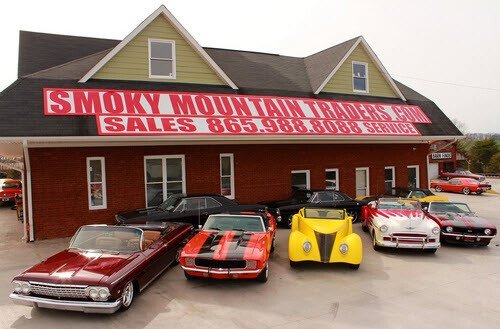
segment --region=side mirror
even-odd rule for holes
[[[201,230],[202,229],[202,225],[200,225],[202,224],[198,225],[198,230]]]
[[[273,232],[274,231],[273,227],[269,226],[267,230],[270,232]]]
[[[425,212],[429,211],[428,210],[428,207],[424,207],[421,209]]]

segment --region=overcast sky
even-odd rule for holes
[[[140,0],[130,1],[93,0],[79,1],[2,1],[0,20],[3,42],[0,65],[0,91],[17,79],[18,38],[19,30],[113,39],[122,39],[163,3],[202,46],[256,51],[303,57],[359,35],[363,35],[393,78],[400,81],[436,102],[449,118],[458,120],[464,124],[466,132],[500,132],[500,0],[431,0],[409,1],[392,0],[322,1],[303,0],[273,1],[217,1],[172,0],[158,1]]]

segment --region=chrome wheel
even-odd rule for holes
[[[269,266],[267,263],[264,269],[263,269],[257,278],[257,281],[262,282],[262,283],[267,282],[269,274]]]
[[[349,210],[348,215],[352,217],[352,223],[354,223],[358,222],[359,216],[357,211],[353,210],[354,211],[350,211]]]
[[[122,293],[122,310],[125,310],[129,308],[132,303],[134,295],[134,286],[132,281],[129,281],[125,286]]]
[[[471,191],[469,188],[465,187],[462,191],[464,195],[469,195]]]
[[[436,186],[435,187],[435,191],[440,192],[442,191],[442,188],[438,185]]]

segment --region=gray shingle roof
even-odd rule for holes
[[[149,90],[218,93],[231,93],[344,100],[419,105],[433,124],[416,124],[417,129],[425,136],[461,136],[460,132],[439,108],[430,100],[406,86],[396,81],[397,86],[408,100],[357,95],[322,93],[315,96],[314,92],[357,40],[355,38],[307,57],[301,58],[271,54],[210,48],[204,48],[212,58],[240,89],[236,91],[229,87],[191,84],[100,80],[90,80],[83,84],[77,81],[87,72],[120,41],[26,32],[22,31],[20,40],[19,71],[22,77],[0,93],[0,136],[97,136],[95,118],[79,116],[45,116],[43,112],[43,98],[42,91],[44,87]]]

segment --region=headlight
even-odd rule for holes
[[[447,226],[449,227],[446,227],[445,231],[446,229],[446,232],[450,233],[453,232],[453,228],[451,226]]]
[[[346,243],[342,243],[339,248],[339,249],[342,254],[346,254],[347,253],[349,248],[347,244]]]
[[[246,268],[248,268],[252,269],[256,268],[257,262],[254,260],[247,260],[246,263]]]
[[[110,295],[109,289],[106,287],[89,287],[86,289],[86,293],[92,300],[99,301],[104,301],[108,299]]]
[[[437,235],[441,232],[440,231],[439,227],[435,227],[432,229],[432,233],[436,235]]]
[[[311,250],[312,246],[310,242],[309,241],[305,241],[303,244],[303,250],[307,253]]]
[[[484,230],[484,234],[486,235],[490,235],[492,233],[491,229],[488,228]]]
[[[195,264],[195,259],[193,258],[188,258],[190,257],[186,258],[185,257],[186,266],[194,266]]]
[[[380,231],[383,233],[387,232],[388,228],[388,227],[387,225],[384,225],[380,226]]]
[[[30,292],[31,288],[29,283],[25,281],[13,281],[12,284],[13,284],[14,292],[22,294],[27,294]]]
[[[278,207],[276,210],[276,214],[279,215],[281,215],[280,209]]]

